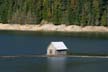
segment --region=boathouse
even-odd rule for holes
[[[66,46],[64,43],[65,42],[51,42],[48,47],[47,50],[47,55],[66,55],[67,53],[68,48]]]

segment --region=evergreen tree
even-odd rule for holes
[[[108,0],[0,0],[0,22],[5,23],[12,23],[27,24],[25,23],[32,24],[38,24],[43,20],[49,21],[55,24],[72,24],[84,26],[89,25],[96,25],[101,26],[99,25],[106,26],[108,25]]]

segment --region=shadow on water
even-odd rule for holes
[[[59,37],[57,36],[67,37],[71,37],[69,36],[73,37],[77,38],[75,37],[84,38],[97,39],[108,39],[108,32],[66,32],[52,31],[26,31],[12,30],[0,30],[0,33],[1,35],[5,34],[14,35],[21,36],[19,35],[24,36],[28,36],[26,35],[31,36],[54,36]]]
[[[66,62],[66,57],[58,57],[60,58],[56,57],[48,57],[48,61],[47,59],[48,63],[48,69],[49,71],[47,72],[65,72],[65,70],[66,66],[65,68]]]

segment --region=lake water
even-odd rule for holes
[[[46,36],[36,35],[34,36],[30,35],[24,36],[26,35],[4,34],[0,34],[0,55],[24,55],[41,54],[46,54],[46,51],[47,47],[51,41],[64,41],[64,42],[69,49],[72,53],[91,53],[108,54],[108,40],[102,39],[95,39],[79,38],[75,38],[67,36],[68,37],[62,36]],[[21,57],[23,58],[0,58],[0,72],[107,72],[108,70],[108,59],[106,58],[78,58],[70,57],[72,58],[64,57],[47,57],[29,58],[25,58]]]

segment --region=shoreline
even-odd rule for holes
[[[108,56],[94,56],[82,55],[62,55],[54,56],[42,55],[15,55],[13,56],[0,56],[0,59],[4,59],[15,58],[38,58],[43,57],[43,58],[47,57],[51,58],[56,57],[56,58],[60,57],[64,57],[75,58],[106,58],[107,60]]]
[[[64,24],[59,25],[49,24],[39,24],[35,25],[23,24],[25,25],[17,24],[4,24],[0,23],[0,30],[11,30],[15,31],[13,30],[22,31],[37,31],[48,32],[46,31],[50,32],[48,31],[53,32],[108,32],[108,27],[100,26],[83,26],[85,27],[74,25],[68,25],[68,26]]]

